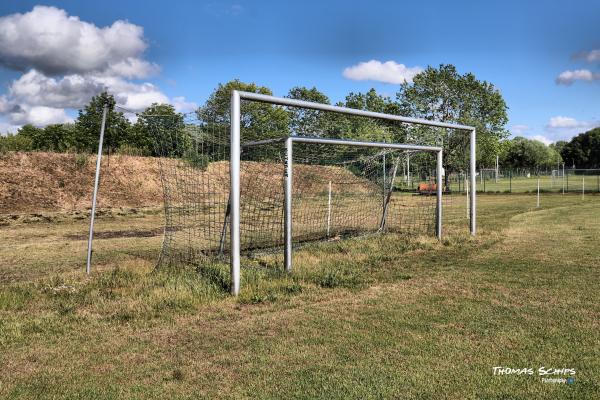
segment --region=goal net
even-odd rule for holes
[[[165,231],[159,266],[170,267],[206,262],[214,258],[232,262],[232,293],[239,291],[239,257],[286,250],[286,269],[291,265],[291,248],[317,241],[333,241],[347,237],[386,232],[396,232],[413,235],[441,235],[441,191],[451,194],[450,186],[442,182],[441,147],[426,143],[401,143],[411,131],[401,124],[383,124],[368,116],[341,115],[327,110],[303,110],[301,123],[310,118],[310,124],[298,125],[297,111],[283,105],[259,103],[250,108],[239,107],[238,136],[234,138],[229,121],[200,119],[196,116],[154,117],[151,122],[164,193]],[[282,112],[283,118],[273,118],[273,112]],[[466,218],[464,210],[456,215]],[[446,204],[453,196],[444,196]]]

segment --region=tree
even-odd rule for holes
[[[46,142],[44,136],[44,129],[36,127],[31,124],[27,124],[18,129],[16,137],[22,137],[31,142],[31,146],[33,150],[37,150],[44,149]]]
[[[0,135],[0,154],[10,151],[30,151],[34,150],[32,140],[24,135],[7,133],[7,135],[5,136]]]
[[[43,130],[43,142],[38,144],[38,149],[56,152],[64,152],[70,148],[72,139],[70,136],[70,131],[61,124],[52,124],[46,126]]]
[[[574,166],[578,168],[600,168],[600,128],[596,128],[587,132],[582,133],[571,139],[571,141],[565,144],[561,150],[561,154],[563,159],[568,166]]]
[[[156,156],[173,156],[181,154],[181,149],[178,149],[178,142],[182,140],[181,135],[184,129],[184,118],[181,113],[177,113],[172,105],[154,103],[141,113],[137,114],[137,120],[131,130],[131,132],[129,144],[139,149],[148,154],[152,154]],[[171,140],[176,137],[179,140]]]
[[[562,152],[562,151],[567,144],[569,142],[561,140],[550,144],[549,146],[554,149],[557,153],[561,154]]]
[[[364,141],[385,141],[390,142],[394,140],[394,126],[399,130],[399,125],[389,121],[357,116],[352,116],[335,113],[325,113],[324,124],[327,136],[331,137]],[[389,113],[391,114],[396,113],[397,109],[395,105],[389,98],[381,96],[374,89],[370,89],[367,93],[356,93],[352,92],[348,94],[343,102],[336,103],[337,106],[375,112]]]
[[[311,110],[303,108],[294,107],[290,107],[288,111],[289,115],[291,132],[299,135],[318,136],[322,136],[323,132],[325,128],[324,123],[324,113],[318,110]],[[325,104],[330,104],[329,98],[315,87],[309,89],[305,87],[293,87],[288,93],[286,97],[291,99],[307,101]]]
[[[430,67],[415,76],[412,83],[404,82],[396,96],[400,113],[407,116],[474,126],[477,130],[477,158],[480,165],[492,165],[499,151],[500,141],[509,136],[505,126],[508,120],[507,113],[507,106],[499,90],[490,82],[477,80],[471,72],[460,76],[455,66],[442,64],[438,68]],[[444,145],[445,166],[447,173],[467,169],[468,143],[468,135],[452,134],[446,130],[414,127],[410,133],[423,141]]]
[[[351,92],[346,96],[344,106],[350,108],[382,113],[393,114],[398,114],[399,109],[397,104],[393,102],[390,98],[378,94],[374,88],[372,88],[366,93],[357,93]]]
[[[77,131],[73,123],[67,123],[63,124],[52,124],[48,125],[44,128],[39,128],[29,124],[25,125],[18,130],[15,140],[25,140],[20,142],[23,145],[28,142],[31,150],[36,150],[58,152],[65,152],[76,148]]]
[[[108,110],[105,129],[104,140],[104,147],[108,152],[115,151],[122,143],[128,143],[131,125],[121,112],[115,111],[116,102],[113,95],[103,91],[102,93],[92,98],[89,104],[79,111],[79,115],[76,124],[78,133],[74,145],[78,150],[89,151],[94,151],[98,145],[103,109],[104,105],[108,103]]]
[[[265,139],[284,136],[288,134],[289,115],[284,108],[265,103],[250,101],[242,101],[241,108],[241,131],[242,141]],[[228,126],[230,122],[230,104],[231,92],[235,90],[272,95],[272,91],[267,87],[259,86],[254,83],[244,83],[237,79],[223,84],[219,84],[204,105],[197,110],[197,117],[206,124]]]
[[[508,142],[506,151],[502,155],[502,164],[510,168],[517,168],[526,169],[537,172],[541,169],[555,168],[561,161],[560,156],[553,147],[547,146],[543,143],[536,140],[532,140],[522,137],[516,137],[512,140]]]
[[[259,86],[254,83],[244,83],[237,79],[223,84],[219,84],[204,105],[197,110],[196,114],[203,124],[205,131],[203,139],[207,147],[205,150],[212,161],[229,157],[229,134],[231,91],[236,90],[268,95],[272,95],[271,89],[263,86]],[[289,115],[285,108],[266,103],[251,101],[242,101],[240,112],[240,139],[242,144],[251,141],[285,137],[289,134]],[[260,146],[247,148],[244,151],[245,157],[257,160],[275,156],[278,152],[277,148]]]

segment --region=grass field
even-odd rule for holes
[[[479,200],[479,235],[456,234],[439,243],[430,237],[402,237],[394,234],[311,245],[295,253],[293,274],[283,274],[279,255],[246,262],[242,277],[242,294],[237,300],[227,295],[228,265],[213,265],[172,273],[153,271],[161,242],[162,214],[154,210],[112,212],[98,217],[93,276],[84,277],[87,219],[80,214],[49,214],[2,220],[0,255],[0,398],[161,398],[255,398],[544,399],[549,398],[600,399],[600,196],[544,195],[541,208],[536,208],[533,195],[480,195]],[[537,368],[575,368],[573,385],[542,383]],[[534,369],[535,375],[493,376],[495,366]]]

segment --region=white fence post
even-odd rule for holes
[[[328,205],[327,224],[327,237],[331,236],[330,235],[331,217],[331,213],[332,193],[332,183],[333,182],[329,181],[328,190]]]

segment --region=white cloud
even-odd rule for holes
[[[143,110],[153,103],[168,103],[169,99],[157,86],[149,82],[135,82],[130,79],[143,79],[159,73],[160,66],[143,59],[142,55],[147,46],[143,33],[143,28],[125,21],[116,21],[110,26],[101,28],[68,14],[63,10],[54,7],[36,6],[30,12],[0,17],[0,65],[26,72],[10,83],[7,94],[0,96],[0,115],[4,115],[7,123],[15,126],[30,123],[41,126],[52,123],[59,123],[71,120],[64,109],[81,109],[94,96],[105,90],[114,95],[118,104],[135,112]],[[180,108],[190,107],[196,103],[187,102],[182,97],[177,97],[172,100]]]
[[[414,76],[423,71],[422,67],[408,67],[403,64],[399,64],[393,61],[382,62],[377,60],[371,60],[367,62],[361,62],[358,64],[344,69],[343,76],[352,80],[370,80],[393,84],[400,84],[406,82],[411,82]]]
[[[590,122],[576,120],[575,118],[562,116],[555,116],[550,119],[546,126],[549,130],[566,129],[572,129],[585,128],[594,125]]]
[[[554,141],[542,135],[538,135],[540,134],[532,136],[529,138],[535,140],[542,142],[546,145],[550,145]]]
[[[21,107],[17,106],[8,113],[9,116],[12,123],[17,125],[32,124],[36,126],[43,126],[51,124],[71,122],[73,120],[66,113],[64,109],[60,108],[46,107],[45,106]]]
[[[157,64],[148,62],[137,58],[128,58],[117,63],[110,65],[105,73],[107,76],[119,76],[131,79],[138,78],[146,78],[156,74],[160,71],[160,67]]]
[[[177,112],[185,113],[195,111],[198,107],[197,103],[193,102],[187,102],[184,97],[175,97],[172,99],[172,103],[175,108]]]
[[[600,73],[591,71],[587,69],[582,69],[578,70],[568,70],[561,73],[556,79],[557,84],[569,85],[573,84],[576,80],[587,81],[591,81],[600,80]]]
[[[522,124],[517,124],[512,126],[511,126],[510,130],[513,135],[518,136],[522,135],[529,130],[530,130],[530,127],[528,125]]]
[[[9,109],[21,106],[25,109],[38,106],[50,106],[54,108],[79,108],[88,103],[91,98],[105,89],[115,96],[117,104],[135,111],[141,111],[153,103],[168,103],[170,99],[151,83],[133,83],[120,77],[110,76],[78,75],[70,75],[60,78],[47,77],[35,70],[31,70],[9,85],[9,100],[5,97],[0,103],[0,112],[6,113]],[[37,119],[29,122],[24,119],[27,114],[18,114],[18,118],[12,117],[13,122],[39,124],[42,119]],[[177,101],[182,102],[181,97]]]
[[[0,95],[0,114],[2,114],[8,111],[10,107],[10,104],[6,96],[2,95],[1,97]]]
[[[148,46],[143,37],[143,28],[125,21],[116,21],[109,27],[100,28],[90,23],[82,21],[77,16],[70,16],[63,10],[53,7],[35,6],[31,12],[12,14],[0,18],[0,63],[10,68],[21,70],[33,68],[47,75],[96,72],[104,71],[113,65],[138,58]]]
[[[146,82],[140,84],[131,82],[118,77],[92,77],[90,78],[100,83],[106,87],[109,92],[114,95],[117,104],[134,111],[141,111],[153,103],[169,103],[169,98],[161,92],[158,87],[151,83]]]
[[[11,83],[9,87],[9,95],[13,103],[21,104],[25,103],[33,106],[40,105],[52,105],[53,107],[70,108],[76,108],[86,103],[96,94],[102,91],[104,87],[103,84],[92,78],[80,75],[70,75],[60,78],[56,78],[48,77],[35,70],[30,70],[19,78]]]
[[[561,116],[556,116],[549,119],[548,123],[545,126],[546,134],[545,136],[550,138],[554,141],[559,140],[568,140],[575,135],[579,134],[594,128],[600,126],[600,121],[581,121],[571,117]]]
[[[582,59],[590,63],[600,61],[600,49],[594,49],[589,51],[580,53],[575,55],[574,58],[578,59]]]
[[[546,146],[552,143],[556,140],[547,136],[553,136],[551,135],[546,136],[539,134],[534,134],[528,133],[533,129],[529,125],[521,124],[517,124],[510,127],[510,130],[513,136],[520,136],[525,137],[532,140],[536,140],[545,144]]]
[[[2,136],[8,133],[16,133],[20,127],[19,125],[15,125],[2,121],[0,121],[0,136]]]

